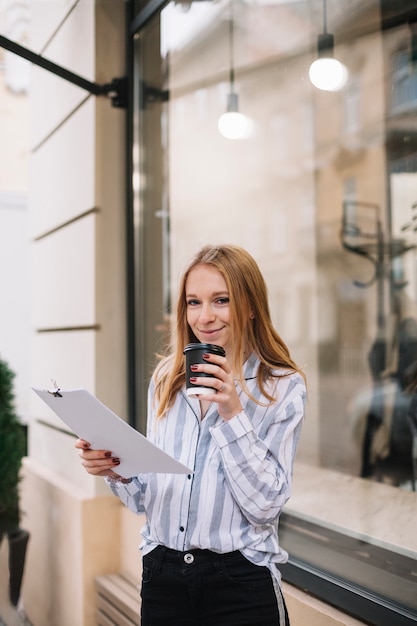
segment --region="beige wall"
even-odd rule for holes
[[[125,265],[124,131],[126,111],[112,107],[110,99],[94,97],[77,87],[33,65],[32,71],[31,111],[30,200],[33,287],[32,291],[33,327],[31,385],[48,388],[54,378],[62,388],[86,387],[121,416],[126,416]],[[23,525],[31,534],[22,598],[27,617],[37,626],[88,626],[95,623],[94,577],[101,573],[118,571],[123,563],[120,552],[121,506],[101,480],[94,480],[82,470],[75,450],[73,436],[55,428],[64,426],[33,394],[31,398],[29,456],[25,464],[22,492]],[[124,0],[32,3],[30,48],[90,81],[105,83],[124,75]],[[139,525],[128,550],[138,556]]]

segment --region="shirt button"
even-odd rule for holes
[[[184,562],[187,564],[192,564],[194,561],[194,556],[190,553],[188,553],[184,555]]]
[[[191,479],[191,474],[188,474],[187,478],[190,479]]]
[[[184,527],[182,526],[178,529],[182,532],[184,532]]]

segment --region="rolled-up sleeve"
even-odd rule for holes
[[[299,374],[281,378],[276,387],[278,400],[267,408],[258,406],[255,411],[264,413],[263,419],[259,419],[259,415],[249,416],[245,410],[231,419],[210,430],[222,458],[222,464],[229,487],[239,507],[250,522],[256,525],[268,523],[275,519],[290,496],[293,465],[301,430],[304,415],[306,392],[304,381]]]

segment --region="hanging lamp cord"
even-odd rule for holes
[[[229,47],[230,69],[230,85],[231,93],[235,92],[234,91],[234,82],[235,78],[234,67],[234,23],[233,4],[233,0],[230,0],[230,7],[229,30]]]

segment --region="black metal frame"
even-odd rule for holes
[[[126,334],[127,366],[127,387],[128,421],[131,426],[135,426],[137,406],[136,380],[137,376],[136,357],[136,336],[135,319],[136,315],[135,298],[135,256],[134,243],[135,239],[134,228],[133,201],[133,188],[132,184],[133,174],[133,138],[134,134],[133,123],[134,114],[133,109],[133,36],[130,29],[134,16],[134,0],[128,0],[125,11],[126,57],[127,91],[126,139],[125,143],[126,151],[125,155],[126,171],[125,184],[126,204],[125,208],[126,230],[126,280],[127,300],[126,321],[127,325]]]
[[[117,78],[113,79],[110,83],[100,84],[90,81],[78,75],[13,41],[0,34],[0,46],[9,51],[48,71],[61,78],[87,91],[91,94],[97,96],[105,96],[110,98],[113,106],[120,108],[126,108],[127,102],[127,77]]]
[[[417,615],[394,603],[389,602],[384,598],[368,591],[367,589],[352,584],[347,580],[333,576],[322,570],[298,559],[290,558],[287,564],[280,567],[282,575],[284,581],[299,588],[342,611],[373,626],[415,626],[417,622]]]
[[[411,626],[417,624],[417,615],[415,601],[410,599],[410,589],[414,587],[415,560],[410,556],[395,552],[378,544],[369,544],[365,539],[328,528],[321,524],[284,511],[280,520],[280,542],[290,555],[288,563],[278,566],[285,581],[332,605],[342,611],[375,626]],[[384,571],[384,580],[380,580],[375,574],[379,571]],[[332,564],[331,570],[325,565],[330,559]]]

